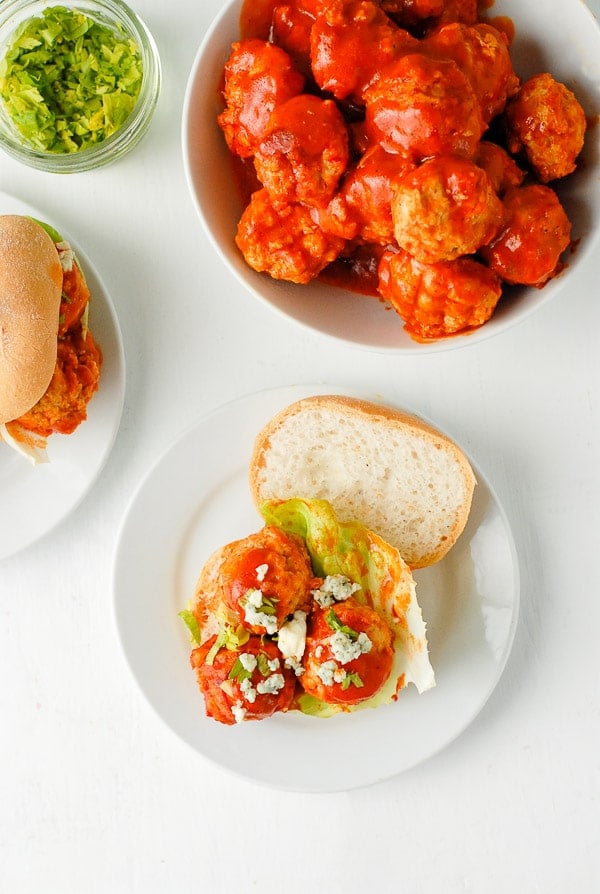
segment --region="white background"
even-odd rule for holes
[[[134,153],[106,170],[64,177],[37,172],[0,157],[0,190],[14,194],[74,234],[98,268],[116,305],[124,337],[128,374],[125,412],[115,448],[96,486],[76,512],[44,540],[0,564],[0,890],[9,894],[101,892],[364,892],[593,892],[600,876],[600,732],[598,638],[600,620],[598,439],[600,379],[598,357],[600,261],[590,262],[558,297],[511,332],[462,350],[404,358],[360,352],[298,330],[247,295],[220,262],[202,231],[187,192],[180,152],[180,118],[185,85],[196,49],[220,2],[134,0],[158,42],[165,74],[161,99],[150,133]],[[147,469],[180,431],[223,402],[277,384],[329,382],[380,392],[390,401],[419,409],[462,443],[494,484],[512,525],[521,564],[522,604],[515,644],[504,675],[486,707],[463,735],[435,758],[385,783],[341,794],[307,795],[265,789],[224,773],[193,752],[164,727],[140,696],[120,652],[113,619],[111,569],[119,525],[133,492]]]

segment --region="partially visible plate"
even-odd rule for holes
[[[120,423],[125,393],[125,363],[121,333],[114,307],[96,269],[74,239],[54,220],[17,199],[0,192],[0,214],[28,214],[54,226],[73,246],[87,279],[91,294],[89,323],[91,332],[104,354],[99,388],[88,406],[88,419],[69,436],[54,434],[48,440],[49,463],[35,466],[0,441],[0,491],[2,506],[0,517],[0,560],[12,555],[46,535],[78,505],[94,484],[110,452]]]
[[[303,396],[340,390],[319,386],[295,386],[260,392],[225,405],[182,434],[155,464],[135,493],[120,532],[113,573],[116,624],[126,660],[144,696],[167,726],[199,753],[222,768],[260,784],[289,790],[321,792],[346,790],[381,781],[418,764],[451,742],[472,721],[496,686],[510,651],[518,615],[519,587],[516,554],[509,526],[499,502],[482,472],[474,466],[478,482],[469,521],[459,541],[442,562],[416,573],[418,598],[427,624],[431,658],[437,680],[436,688],[419,696],[411,686],[393,705],[323,720],[292,712],[261,721],[226,727],[205,716],[203,702],[189,664],[190,640],[178,613],[193,595],[201,566],[215,548],[259,529],[263,523],[251,501],[247,478],[249,456],[256,433],[277,411]]]

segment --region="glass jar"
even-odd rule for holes
[[[159,98],[161,79],[160,59],[154,39],[141,19],[121,0],[57,0],[52,5],[45,0],[3,0],[0,4],[0,67],[14,41],[17,29],[30,20],[41,19],[47,10],[56,8],[81,13],[92,21],[133,42],[141,61],[141,85],[132,109],[114,132],[104,138],[83,147],[60,150],[40,147],[18,129],[9,112],[6,101],[0,96],[0,148],[14,158],[30,166],[50,172],[69,173],[91,170],[115,161],[136,146],[147,131]]]

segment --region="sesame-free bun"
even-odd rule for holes
[[[42,227],[28,217],[16,215],[0,215],[0,424],[15,420],[28,411],[45,393],[54,372],[57,354],[57,338],[63,275],[58,253],[52,240]]]
[[[357,520],[398,549],[402,557],[411,568],[425,567],[439,561],[451,548],[465,527],[476,481],[467,458],[453,441],[416,417],[391,408],[347,397],[329,395],[304,398],[280,412],[258,433],[251,458],[249,475],[252,498],[259,508],[264,500],[298,498],[328,500],[342,520]]]

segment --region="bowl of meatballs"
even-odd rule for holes
[[[350,345],[381,352],[422,352],[448,350],[477,343],[525,319],[561,290],[566,293],[571,273],[591,255],[599,231],[600,183],[597,173],[597,136],[589,123],[600,109],[600,32],[590,10],[578,1],[542,0],[531,10],[516,0],[499,0],[486,10],[475,0],[231,0],[209,29],[194,60],[185,96],[182,127],[184,165],[192,199],[206,231],[221,258],[250,293],[288,319],[319,334]]]

